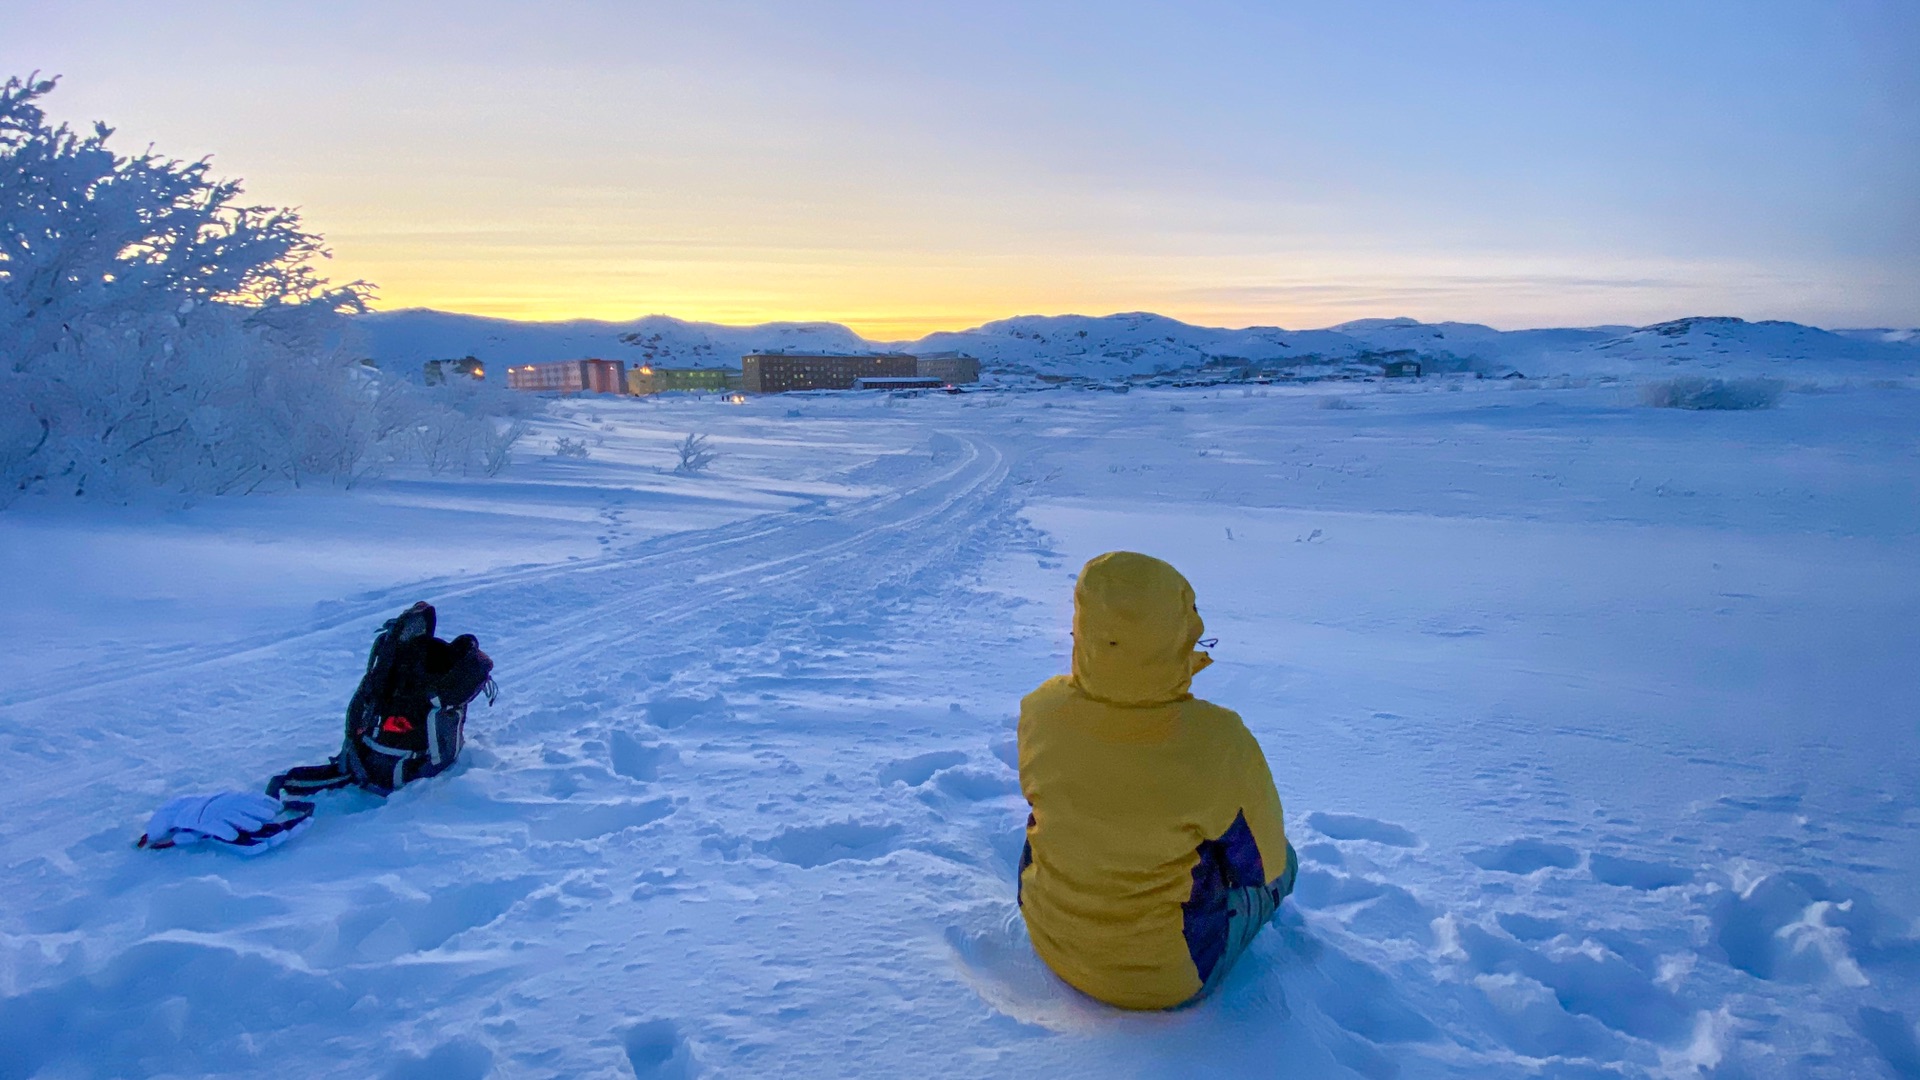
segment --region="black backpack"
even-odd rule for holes
[[[297,767],[272,778],[265,793],[276,798],[302,797],[319,791],[356,785],[384,796],[408,782],[442,772],[456,761],[464,743],[464,724],[467,705],[484,690],[490,705],[495,697],[491,660],[468,633],[447,642],[435,637],[436,612],[423,600],[384,624],[372,643],[366,670],[348,705],[342,750],[324,765]]]

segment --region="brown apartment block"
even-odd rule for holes
[[[627,392],[624,363],[619,361],[592,358],[577,360],[510,366],[507,372],[509,389],[529,391],[590,392],[622,394]]]
[[[866,377],[909,377],[917,375],[915,358],[907,354],[828,355],[785,353],[762,353],[743,356],[743,389],[749,393],[777,393],[801,390],[852,390],[856,379]]]

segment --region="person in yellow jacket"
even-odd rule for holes
[[[1129,1009],[1162,1009],[1193,1001],[1217,986],[1292,889],[1297,859],[1285,835],[1282,808],[1262,749],[1236,713],[1191,696],[1190,681],[1212,659],[1195,648],[1204,631],[1190,584],[1173,566],[1141,553],[1111,552],[1087,562],[1075,584],[1072,675],[1052,678],[1022,699],[1018,733],[1019,774],[1031,810],[1019,876],[1020,907],[1037,954],[1065,981],[1097,999]]]

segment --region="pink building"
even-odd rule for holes
[[[626,393],[625,364],[620,361],[589,358],[576,360],[510,366],[506,372],[510,389],[532,391]]]

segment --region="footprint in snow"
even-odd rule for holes
[[[1351,932],[1375,939],[1403,939],[1427,948],[1434,944],[1433,921],[1437,912],[1410,891],[1393,882],[1321,868],[1323,864],[1306,865],[1305,857],[1290,903],[1299,909],[1323,912],[1339,920]]]
[[[1456,938],[1462,966],[1478,976],[1472,982],[1493,1008],[1506,1042],[1519,1052],[1538,1057],[1619,1056],[1618,1036],[1664,1044],[1683,1038],[1693,1024],[1684,1002],[1660,982],[1651,957],[1629,947],[1625,955],[1599,934],[1576,949],[1552,946],[1551,941],[1572,929],[1553,920],[1508,912],[1497,918],[1498,930],[1471,923],[1459,925]]]
[[[1580,853],[1568,846],[1539,839],[1522,838],[1490,848],[1473,850],[1466,853],[1468,861],[1486,870],[1517,875],[1528,875],[1547,868],[1572,869],[1580,863]]]
[[[948,750],[929,752],[891,762],[880,769],[877,778],[883,786],[898,782],[910,787],[916,787],[927,782],[936,772],[963,764],[969,759],[964,752]]]
[[[956,767],[940,770],[933,778],[933,786],[947,794],[966,801],[978,802],[1018,794],[1020,790],[1018,783],[1002,770],[990,770],[967,767]]]
[[[1859,1012],[1855,1029],[1877,1049],[1888,1064],[1893,1067],[1896,1075],[1905,1076],[1920,1075],[1920,1039],[1916,1038],[1914,1027],[1897,1012],[1864,1006]]]
[[[1864,987],[1877,980],[1868,973],[1896,957],[1911,956],[1916,944],[1911,923],[1882,908],[1873,894],[1805,872],[1776,872],[1718,895],[1708,912],[1713,941],[1730,965],[1762,980]]]
[[[1525,912],[1503,912],[1495,914],[1495,923],[1517,941],[1531,943],[1547,942],[1575,930],[1569,924],[1557,918],[1539,916]]]
[[[482,1080],[492,1072],[493,1062],[492,1052],[479,1043],[467,1038],[456,1038],[437,1047],[424,1056],[408,1054],[384,1075],[384,1080]]]
[[[1335,844],[1325,843],[1299,843],[1297,847],[1297,853],[1302,863],[1317,863],[1337,867],[1346,865],[1345,855]]]
[[[1307,815],[1306,822],[1314,830],[1334,840],[1367,841],[1393,847],[1418,848],[1421,842],[1413,833],[1402,826],[1358,815],[1321,812],[1316,811]]]
[[[1686,884],[1696,879],[1693,871],[1669,864],[1611,856],[1593,852],[1589,857],[1589,871],[1596,880],[1604,884],[1644,891],[1651,891]]]
[[[811,868],[838,861],[875,861],[897,849],[902,826],[891,822],[875,825],[847,821],[786,829],[767,840],[754,843],[755,850],[773,859],[803,868]]]
[[[677,751],[669,744],[644,742],[626,729],[615,729],[609,735],[609,753],[611,766],[616,774],[638,781],[649,782],[656,780],[661,766],[678,760]]]
[[[876,777],[882,785],[900,784],[917,788],[929,784],[943,793],[967,801],[977,802],[1018,794],[1020,790],[1016,778],[1006,769],[970,766],[969,755],[960,750],[929,752],[890,762],[879,770]],[[997,746],[994,754],[1002,756]]]
[[[674,1022],[662,1019],[643,1022],[630,1028],[621,1035],[629,1063],[637,1080],[689,1080],[701,1074],[692,1056],[691,1047]]]

